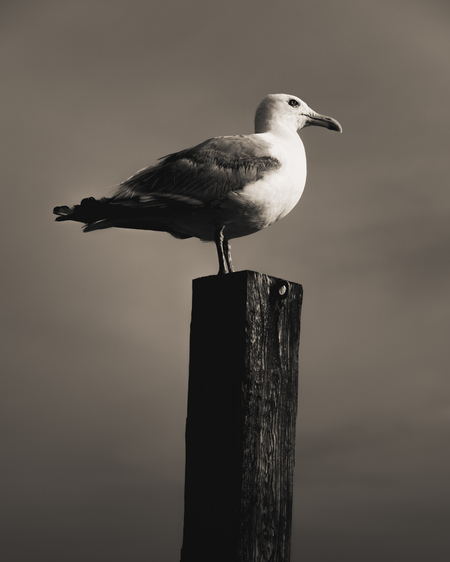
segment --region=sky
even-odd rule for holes
[[[0,121],[2,205],[1,376],[0,406],[2,559],[6,562],[106,562],[177,561],[181,548],[183,516],[184,449],[192,279],[217,273],[215,246],[194,240],[179,241],[164,233],[112,230],[83,234],[79,224],[53,222],[52,207],[111,194],[113,187],[157,158],[219,135],[252,133],[255,107],[269,93],[289,93],[304,99],[314,110],[340,120],[343,135],[313,126],[302,132],[308,160],[307,187],[297,207],[285,218],[264,231],[232,242],[235,268],[254,270],[304,285],[301,340],[292,549],[292,562],[399,562],[447,561],[450,556],[450,394],[448,358],[450,264],[449,103],[450,4],[443,0],[331,0],[281,1],[81,0],[9,0],[0,4]]]

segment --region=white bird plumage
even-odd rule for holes
[[[255,133],[250,135],[223,136],[210,139],[194,147],[163,157],[157,165],[142,169],[120,185],[116,193],[110,198],[95,199],[89,198],[71,208],[64,206],[54,208],[58,221],[71,220],[85,223],[84,232],[112,227],[166,231],[178,238],[196,237],[205,241],[215,240],[219,258],[219,274],[233,271],[228,240],[254,233],[272,224],[289,213],[300,199],[306,182],[306,159],[304,147],[298,133],[303,127],[317,125],[341,132],[342,128],[336,120],[317,113],[298,97],[285,94],[273,94],[266,97],[259,105],[255,115]]]

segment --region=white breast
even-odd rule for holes
[[[237,192],[231,192],[226,201],[220,205],[226,222],[226,232],[229,239],[247,235],[267,227],[288,214],[298,202],[303,192],[306,179],[306,159],[304,147],[300,137],[296,134],[286,139],[274,138],[271,133],[264,133],[260,135],[271,144],[271,155],[280,161],[281,167],[265,174],[263,178],[249,185]]]

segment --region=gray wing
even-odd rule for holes
[[[247,184],[252,183],[263,177],[265,173],[279,168],[281,164],[278,160],[270,155],[268,143],[253,135],[241,135],[212,138],[194,147],[163,157],[158,165],[143,169],[121,184],[113,200],[134,199],[139,198],[142,204],[156,199],[194,200],[200,203],[208,203],[218,199],[229,192],[243,189]]]

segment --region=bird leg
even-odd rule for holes
[[[217,229],[214,234],[215,242],[218,255],[219,263],[219,270],[218,275],[225,274],[230,272],[228,259],[225,253],[225,247],[228,255],[229,251],[228,243],[225,239],[224,234],[224,230],[225,226],[221,226],[223,227]]]
[[[231,273],[234,272],[234,268],[232,263],[231,254],[231,246],[226,238],[224,238],[223,245],[225,252],[225,257],[229,272]]]

